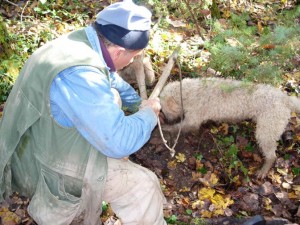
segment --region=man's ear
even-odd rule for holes
[[[112,48],[111,46],[109,50],[110,54],[110,55],[113,61],[117,60],[121,57],[122,57],[124,53],[126,50],[126,49],[120,46],[112,46]]]

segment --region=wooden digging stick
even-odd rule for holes
[[[149,99],[155,98],[158,97],[166,82],[168,77],[169,77],[171,70],[173,67],[174,63],[175,63],[178,56],[180,50],[180,46],[178,46],[174,51],[170,57],[168,62],[164,69],[162,74],[159,80],[154,89],[149,97]],[[169,147],[167,143],[167,140],[165,139],[161,128],[160,120],[158,117],[158,125],[160,134],[163,142],[165,146],[169,149],[172,158],[175,154],[175,150],[174,149],[180,134],[181,129],[180,127],[180,131],[178,133],[176,141],[173,147]]]
[[[158,81],[149,98],[150,99],[158,97],[168,78],[170,74],[171,70],[173,67],[174,63],[175,63],[178,56],[180,50],[180,46],[178,46],[174,51],[170,57],[168,62],[164,69],[162,74]]]

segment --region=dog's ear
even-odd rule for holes
[[[173,96],[170,96],[165,99],[165,109],[163,111],[165,114],[167,118],[167,119],[171,120],[175,120],[179,118],[181,114],[182,108],[181,110],[181,105],[179,105]]]

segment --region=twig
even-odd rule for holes
[[[202,35],[201,30],[201,29],[195,16],[193,12],[192,8],[191,8],[188,0],[183,0],[187,7],[194,22],[194,23],[196,26],[197,31],[200,37],[204,40],[206,40],[206,38]]]
[[[162,74],[154,89],[149,97],[149,99],[155,98],[158,97],[163,87],[167,80],[169,75],[170,75],[171,70],[178,56],[180,50],[180,46],[178,46],[174,51],[170,57],[168,62],[165,68],[164,69]]]
[[[10,4],[16,7],[20,7],[18,5],[10,1],[6,0],[3,1],[8,2],[6,3]]]
[[[21,23],[23,19],[23,14],[25,9],[27,6],[29,2],[28,0],[25,5],[22,9],[21,16]]]

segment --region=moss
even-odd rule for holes
[[[5,25],[3,21],[3,19],[0,14],[0,59],[7,58],[10,56],[11,52],[10,48],[9,47],[9,40],[7,31]]]

